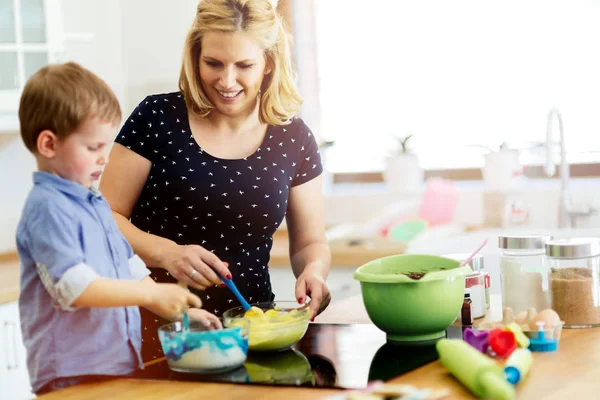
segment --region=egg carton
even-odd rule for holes
[[[508,324],[516,323],[527,337],[531,339],[538,338],[539,332],[544,332],[544,337],[548,339],[555,339],[559,342],[564,322],[563,320],[551,326],[544,325],[541,330],[539,327],[531,328],[532,321],[536,321],[536,317],[538,314],[535,308],[530,308],[527,312],[521,313],[515,318],[511,307],[505,307],[503,310],[503,319],[500,321],[481,322],[476,328],[480,331],[489,331],[495,329],[505,329]]]

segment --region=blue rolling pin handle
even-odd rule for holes
[[[215,272],[217,275],[223,282],[233,293],[240,302],[242,305],[245,311],[248,311],[251,307],[241,294],[235,285],[232,280],[227,279],[223,278],[215,269]]]

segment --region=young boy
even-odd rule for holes
[[[139,306],[144,306],[164,318],[179,319],[188,306],[201,307],[200,299],[177,284],[157,284],[149,276],[149,271],[119,231],[108,204],[92,184],[99,179],[107,159],[107,148],[115,136],[121,117],[120,107],[114,94],[104,81],[75,63],[46,66],[30,78],[23,91],[19,111],[21,134],[25,145],[35,156],[38,169],[33,176],[34,185],[26,201],[17,231],[17,248],[22,265],[19,303],[22,328],[33,392],[40,394],[72,385],[113,376],[127,375],[144,366],[140,354],[142,342]],[[203,310],[189,309],[190,318],[220,326],[219,319]]]

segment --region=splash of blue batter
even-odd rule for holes
[[[226,330],[220,330],[197,332],[167,332],[159,330],[159,337],[166,358],[173,361],[178,361],[186,352],[198,349],[204,346],[208,346],[212,354],[224,353],[222,355],[227,356],[228,350],[237,347],[246,355],[248,348],[248,338],[242,333],[242,327],[230,328]]]

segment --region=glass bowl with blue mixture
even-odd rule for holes
[[[249,324],[244,324],[234,327],[222,329],[210,329],[197,321],[189,321],[189,330],[185,330],[182,322],[178,321],[160,327],[158,331],[159,339],[169,367],[172,371],[191,373],[204,373],[208,374],[224,372],[238,368],[246,361],[248,349]]]

